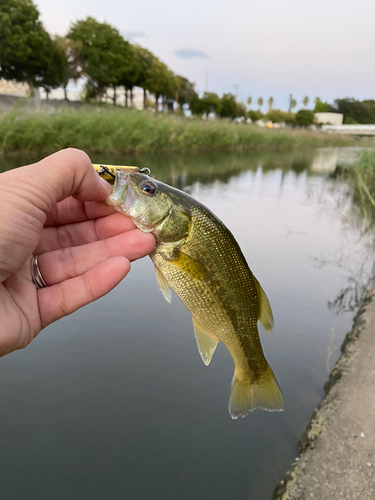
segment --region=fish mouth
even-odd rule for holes
[[[129,216],[129,210],[136,204],[138,200],[131,186],[130,179],[130,173],[119,170],[116,173],[116,175],[112,193],[107,199],[106,202],[108,205],[112,206],[117,210]]]

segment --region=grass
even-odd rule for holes
[[[354,193],[354,202],[362,214],[373,228],[375,228],[375,150],[365,150],[362,154],[358,162],[353,166],[347,166],[343,168],[342,177],[352,186]]]
[[[204,121],[200,119],[189,119],[177,116],[155,114],[145,111],[107,108],[85,108],[77,110],[59,109],[51,114],[32,112],[18,109],[0,116],[0,153],[37,151],[48,153],[67,147],[76,147],[92,153],[152,154],[157,153],[190,153],[206,151],[238,151],[271,149],[286,150],[298,147],[309,147],[358,145],[358,140],[352,138],[329,135],[311,131],[283,129],[264,129],[256,126],[218,121]]]

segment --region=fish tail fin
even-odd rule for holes
[[[259,408],[270,411],[282,411],[284,408],[284,399],[275,377],[268,363],[265,370],[258,380],[252,380],[250,376],[238,378],[236,369],[233,379],[231,395],[229,403],[229,412],[233,420],[240,417],[244,417],[250,412],[257,408]]]

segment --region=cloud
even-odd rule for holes
[[[175,55],[180,58],[184,59],[195,58],[208,58],[209,56],[205,53],[202,51],[194,49],[179,49],[175,51]]]

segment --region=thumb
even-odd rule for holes
[[[13,174],[19,190],[24,191],[22,195],[32,202],[35,207],[41,209],[45,214],[49,213],[54,205],[69,196],[73,196],[82,201],[104,201],[111,191],[110,184],[100,178],[93,168],[90,159],[87,154],[82,151],[70,148],[57,152],[34,164],[11,171],[9,174]]]

